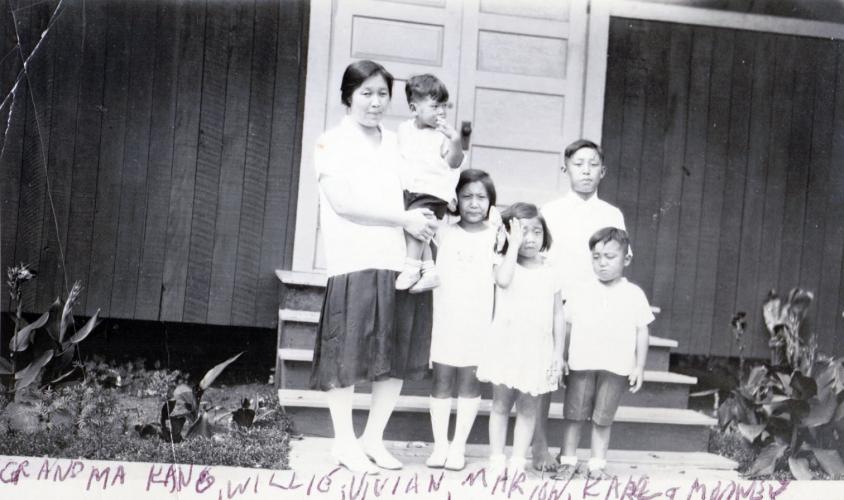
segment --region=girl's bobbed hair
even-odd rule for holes
[[[495,187],[490,175],[485,171],[478,169],[468,169],[461,172],[455,191],[459,198],[459,193],[464,186],[473,182],[479,182],[484,186],[489,200],[489,204],[486,215],[488,219],[490,210],[496,203],[497,197]],[[454,214],[458,215],[457,208],[455,208]]]
[[[528,219],[537,218],[540,222],[544,233],[543,244],[539,251],[545,251],[551,248],[552,242],[552,236],[545,220],[541,213],[534,204],[522,202],[516,202],[503,211],[501,215],[505,229],[509,232],[512,219]],[[502,253],[506,253],[509,241],[505,241],[502,249]]]
[[[364,81],[373,76],[378,75],[383,77],[387,85],[389,95],[392,100],[393,76],[382,65],[370,60],[362,60],[351,63],[347,66],[343,74],[341,85],[341,102],[348,107],[351,105],[351,97],[355,90],[361,86]]]

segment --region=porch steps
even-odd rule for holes
[[[611,443],[613,449],[687,452],[706,451],[710,429],[715,420],[687,409],[689,389],[696,382],[696,378],[668,372],[670,351],[679,345],[672,339],[651,336],[643,388],[636,394],[626,393],[618,412]],[[330,419],[321,391],[308,390],[316,327],[323,298],[326,279],[322,274],[276,270],[276,274],[283,283],[282,302],[279,313],[276,371],[276,382],[281,403],[293,418],[297,430],[307,435],[329,437],[332,433]],[[385,439],[428,442],[432,439],[428,415],[428,399],[430,380],[405,382],[398,404],[386,430]],[[483,403],[469,440],[473,443],[487,443],[487,424],[491,400],[490,384],[482,384]],[[362,431],[369,399],[369,384],[356,385],[354,420],[357,431]],[[563,390],[552,395],[551,416],[549,420],[549,435],[559,436],[561,431]]]

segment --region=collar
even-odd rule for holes
[[[590,197],[585,200],[572,190],[570,190],[563,196],[568,199],[569,203],[575,204],[588,205],[593,205],[599,203],[600,200],[598,196],[597,192],[593,193]]]
[[[370,144],[366,136],[359,125],[358,125],[350,115],[346,114],[341,121],[341,127],[349,133],[356,135],[363,139],[365,143]],[[382,124],[378,124],[378,128],[381,135],[381,141],[383,144],[384,136],[384,130]]]

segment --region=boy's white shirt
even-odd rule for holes
[[[429,194],[450,203],[456,198],[455,189],[459,178],[460,168],[451,168],[444,158],[444,149],[446,145],[446,137],[440,132],[431,128],[418,128],[412,118],[399,124],[397,133],[398,147],[403,160],[402,175],[402,181],[404,189],[416,193]]]
[[[589,238],[599,229],[610,226],[625,229],[624,218],[621,211],[616,207],[598,198],[597,192],[585,201],[572,190],[559,198],[544,205],[540,211],[545,219],[552,237],[552,244],[547,253],[550,263],[559,273],[567,288],[595,279],[591,263],[591,254],[588,244]]]
[[[381,212],[402,212],[404,208],[398,166],[400,161],[395,134],[381,127],[382,137],[380,145],[372,145],[350,117],[346,116],[339,125],[327,131],[318,139],[315,150],[314,165],[318,181],[322,175],[342,178],[358,203],[364,203]],[[328,277],[366,269],[402,270],[406,251],[402,227],[372,226],[358,224],[340,216],[333,209],[320,186],[320,226],[325,250]]]
[[[648,325],[655,319],[645,294],[641,288],[622,277],[617,283],[608,286],[602,283],[593,275],[593,279],[575,288],[570,295],[565,308],[566,320],[571,326],[568,364],[571,370],[607,370],[620,375],[626,376],[632,373],[636,365],[636,350],[637,328]]]

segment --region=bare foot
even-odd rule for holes
[[[543,472],[551,472],[556,471],[558,464],[557,460],[550,454],[547,447],[544,446],[538,449],[533,448],[532,455],[532,465],[535,470]]]

